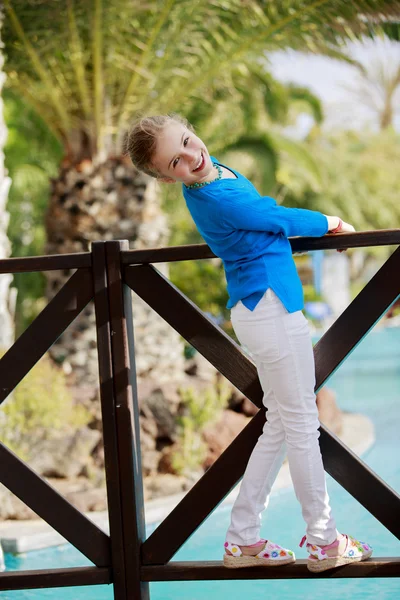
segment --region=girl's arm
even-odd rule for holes
[[[222,219],[228,226],[238,230],[265,231],[277,234],[281,233],[287,237],[320,237],[337,228],[340,222],[339,217],[325,215],[319,212],[306,209],[292,208],[277,205],[275,199],[268,197],[261,197],[257,195],[240,193],[240,190],[231,190],[225,197],[225,201],[219,204],[219,209]],[[350,224],[343,223],[342,232],[355,231]]]

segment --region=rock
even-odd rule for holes
[[[153,498],[171,495],[184,491],[187,487],[186,479],[182,476],[176,476],[168,474],[158,474],[144,479],[144,485],[146,492]]]
[[[259,408],[252,402],[248,399],[249,398],[244,397],[241,407],[241,411],[245,416],[252,417],[259,411]]]
[[[144,411],[145,407],[149,409],[154,418],[155,422],[157,425],[157,437],[162,438],[167,438],[173,441],[176,436],[176,420],[171,410],[171,406],[163,388],[161,387],[153,390],[150,395],[146,398],[142,404],[142,411]]]
[[[203,438],[208,446],[208,453],[203,465],[207,470],[213,463],[248,423],[250,419],[245,416],[230,410],[225,410],[220,420],[212,425],[206,428],[203,434]]]
[[[80,474],[90,458],[91,453],[97,444],[101,436],[99,431],[87,428],[82,428],[72,434],[45,440],[39,443],[34,446],[29,464],[35,471],[45,476],[54,477],[74,477]]]
[[[175,470],[173,466],[173,455],[179,451],[178,444],[173,444],[175,445],[168,446],[162,449],[159,456],[158,472],[164,474],[176,474]]]
[[[324,387],[317,393],[317,404],[319,415],[319,420],[330,430],[337,435],[341,432],[343,425],[343,414],[336,403],[336,396],[332,389]]]
[[[160,457],[160,453],[156,450],[148,450],[142,453],[142,468],[143,476],[153,475],[157,473]]]
[[[197,351],[193,358],[186,361],[185,368],[185,373],[189,375],[208,382],[212,382],[216,379],[218,372],[216,368],[204,357],[199,353]]]
[[[141,439],[141,443],[142,451],[146,451],[155,449],[156,445],[157,432],[158,430],[157,425],[150,411],[147,411],[151,414],[142,416],[140,416],[140,420],[141,432],[140,431]]]
[[[14,520],[26,520],[39,518],[34,512],[15,496],[4,486],[0,483],[0,519],[3,520],[9,519]]]
[[[100,511],[107,510],[107,496],[106,487],[100,488],[89,488],[76,491],[68,492],[65,494],[65,498],[79,510],[83,512]]]
[[[71,160],[72,153],[62,164],[58,176],[52,182],[46,225],[47,237],[46,253],[59,254],[89,251],[91,243],[99,240],[128,239],[131,247],[136,249],[162,247],[166,245],[169,234],[167,219],[161,208],[161,198],[159,186],[155,180],[136,170],[127,156],[109,157],[104,161],[83,160],[80,155]],[[180,335],[142,300],[136,294],[132,294],[136,350],[136,369],[139,376],[152,376],[161,383],[180,378],[184,368],[183,345]],[[77,386],[98,383],[98,363],[93,306],[89,304],[52,346],[51,353],[64,368],[70,371],[70,378]],[[57,270],[46,273],[48,284],[48,298],[52,297],[71,274],[68,270]],[[166,275],[168,271],[168,264],[157,264],[157,270]]]

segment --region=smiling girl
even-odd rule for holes
[[[278,206],[273,198],[262,196],[244,176],[210,156],[206,146],[186,120],[176,115],[146,117],[133,127],[127,139],[127,150],[135,166],[164,183],[181,183],[185,201],[198,230],[213,252],[222,259],[225,269],[232,325],[239,340],[252,354],[264,394],[263,403],[267,411],[267,420],[250,458],[233,509],[225,543],[224,563],[229,569],[257,565],[284,565],[295,561],[294,553],[268,540],[260,539],[261,513],[268,502],[272,485],[281,466],[286,452],[296,495],[301,505],[307,531],[300,545],[306,541],[309,571],[319,572],[341,565],[369,558],[373,552],[370,546],[338,532],[331,512],[319,444],[319,423],[315,395],[315,370],[313,350],[308,323],[303,314],[303,290],[292,255],[289,236],[322,236],[328,233],[353,232],[354,228],[335,216],[327,216],[315,211]]]

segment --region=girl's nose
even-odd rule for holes
[[[196,156],[196,154],[195,150],[188,148],[184,148],[183,152],[182,153],[185,158],[190,161],[191,161],[195,160]]]

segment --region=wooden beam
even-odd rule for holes
[[[0,442],[0,481],[14,494],[97,566],[102,567],[110,565],[110,541],[108,536],[90,520],[64,498],[42,478],[32,470]]]
[[[85,253],[77,253],[57,255],[51,255],[27,257],[17,257],[0,260],[0,273],[11,273],[32,272],[70,269],[91,268],[91,253],[87,252]]]
[[[90,269],[81,269],[76,272],[64,285],[0,360],[0,403],[4,401],[11,392],[65,330],[74,320],[93,297],[92,277]]]
[[[315,346],[314,351],[316,365],[317,387],[327,380],[358,345],[400,295],[400,246],[394,252],[329,329]]]
[[[16,571],[8,571],[0,574],[0,591],[10,590],[36,589],[77,586],[111,584],[111,578],[110,570],[107,568],[84,567],[79,568],[56,569],[42,570]]]
[[[215,580],[256,580],[265,579],[269,580],[278,579],[318,579],[396,577],[400,577],[400,558],[385,558],[372,558],[368,560],[340,567],[320,573],[312,573],[306,568],[307,560],[297,560],[294,564],[277,567],[258,567],[234,569],[228,569],[219,561],[212,561],[196,562],[192,561],[182,562],[170,562],[166,565],[144,566],[142,570],[142,579],[149,582],[162,581],[192,581]]]
[[[261,407],[262,393],[255,367],[234,342],[164,277],[152,267],[148,266],[126,267],[125,278],[129,286],[155,310],[244,394],[257,405]],[[142,549],[144,564],[166,563],[213,509],[219,504],[241,477],[257,438],[261,433],[265,417],[261,412],[241,433],[145,542]],[[390,505],[396,515],[399,505],[399,496],[381,480],[336,438],[321,426],[321,444],[326,469],[358,500],[373,510],[373,514],[395,535],[400,535],[400,526],[384,507]],[[330,374],[335,368],[335,360],[339,363],[358,343],[362,334],[359,329],[354,334],[348,324],[361,310],[357,303],[350,305],[337,323],[344,319],[349,333],[346,337],[346,346],[331,358],[328,370]],[[384,312],[397,296],[392,284],[387,293],[377,294],[374,303],[374,309],[367,314],[372,321],[364,321],[364,336],[376,320],[376,315]],[[373,290],[389,277],[390,281],[397,281],[395,275],[399,268],[400,251],[398,249],[370,283]],[[358,479],[373,487],[374,493],[385,500],[379,504],[369,495],[364,499],[365,485],[362,492],[355,484]],[[326,376],[319,374],[327,372],[317,364],[317,389],[324,384]],[[320,342],[320,357],[331,351],[324,337]]]
[[[115,600],[128,600],[126,585],[126,569],[124,549],[123,523],[121,505],[121,484],[119,470],[119,461],[116,418],[116,403],[114,391],[111,339],[111,316],[110,312],[105,243],[100,241],[92,243],[93,279],[99,372],[102,419],[106,482],[110,531],[111,554],[113,573],[114,596]]]
[[[132,306],[131,291],[123,284],[120,260],[121,249],[129,247],[127,240],[119,242],[105,242],[106,254],[108,289],[108,297],[110,310],[112,335],[111,340],[114,394],[116,405],[116,426],[119,462],[119,475],[121,494],[121,511],[123,526],[123,533],[125,564],[130,566],[126,569],[126,577],[127,599],[150,600],[149,585],[140,580],[140,547],[146,536],[145,529],[140,442],[139,409],[138,405],[134,353]]]

